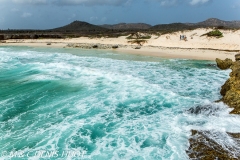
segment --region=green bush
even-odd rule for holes
[[[223,37],[222,31],[221,33],[219,30],[214,30],[212,31],[211,31],[207,33],[202,35],[202,36],[206,36],[205,35],[209,37],[214,37],[219,38]]]
[[[140,39],[136,39],[134,40],[128,41],[128,43],[134,44],[135,43],[139,45],[144,45],[142,44],[147,43],[147,40]]]
[[[149,39],[152,37],[149,35],[140,35],[136,34],[132,34],[129,36],[125,38],[127,39]],[[136,37],[137,38],[135,38],[135,37]]]

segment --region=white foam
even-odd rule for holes
[[[36,74],[25,76],[21,80],[28,79],[26,83],[44,81],[56,81],[67,88],[68,94],[62,97],[57,95],[52,99],[46,99],[49,97],[41,97],[35,104],[41,102],[41,100],[50,100],[46,103],[41,105],[32,111],[36,114],[36,120],[27,126],[24,130],[13,132],[9,132],[3,137],[6,139],[14,135],[20,139],[24,139],[33,134],[28,138],[39,142],[31,149],[35,151],[43,149],[53,149],[71,150],[73,145],[81,141],[85,141],[89,144],[93,144],[95,148],[89,155],[89,159],[93,158],[104,157],[115,159],[129,159],[140,156],[144,159],[188,159],[185,151],[188,147],[188,140],[191,129],[210,130],[217,132],[240,132],[239,116],[228,114],[231,109],[227,108],[223,103],[216,104],[212,102],[220,98],[219,89],[226,79],[230,71],[221,71],[209,68],[194,67],[188,60],[165,60],[158,62],[146,62],[123,60],[119,60],[101,57],[85,57],[55,52],[47,53],[29,50],[18,53],[6,51],[3,55],[3,67],[5,62],[11,62],[15,57],[15,62],[12,66],[17,64],[27,66],[32,70],[39,72]],[[185,112],[188,109],[200,105],[209,105],[218,110],[213,114],[204,113],[196,115]],[[99,130],[105,134],[104,136],[93,140],[90,134],[83,134],[80,130],[91,132],[96,124],[102,125]],[[21,114],[17,117],[7,122],[16,124],[21,122]],[[4,146],[0,146],[0,150],[11,145],[6,143]],[[0,101],[0,104],[8,103],[8,101]],[[74,149],[83,149],[80,145]],[[75,92],[71,92],[71,88],[76,89]]]

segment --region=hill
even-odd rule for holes
[[[194,27],[195,26],[191,26],[183,23],[173,23],[171,24],[162,24],[156,25],[150,28],[152,30],[165,31],[169,30],[167,31],[176,31],[188,29],[193,29]]]
[[[233,29],[236,28],[240,28],[240,21],[225,21],[214,18],[210,18],[205,21],[196,23],[179,23],[163,24],[159,24],[154,26],[150,28],[150,30],[167,31],[179,31],[189,29],[194,29],[202,27],[204,28],[209,27],[214,27],[229,28]]]
[[[95,25],[85,22],[79,21],[75,21],[69,24],[58,28],[52,29],[54,31],[72,31],[70,32],[75,31],[105,31],[108,29]]]
[[[118,23],[120,24],[115,24],[111,25],[107,24],[101,25],[99,26],[101,27],[109,29],[120,30],[136,29],[148,29],[153,26],[150,25],[145,23]]]
[[[225,21],[214,18],[210,18],[205,21],[196,23],[178,23],[164,24],[160,24],[152,26],[148,24],[144,23],[122,23],[110,25],[110,24],[99,25],[95,25],[85,22],[79,21],[75,21],[65,26],[53,29],[50,31],[67,32],[80,32],[78,31],[87,32],[101,32],[113,30],[114,32],[118,30],[128,31],[133,30],[149,30],[168,31],[179,31],[189,29],[193,29],[201,27],[207,28],[205,27],[214,27],[235,28],[240,28],[240,21]]]
[[[225,21],[214,18],[209,18],[211,19],[208,19],[205,21],[194,24],[196,25],[204,27],[216,27],[221,26],[229,28],[240,28],[240,21]]]

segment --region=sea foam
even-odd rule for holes
[[[70,49],[52,49],[17,47],[5,47],[0,49],[1,56],[0,61],[0,110],[0,152],[14,150],[35,153],[41,150],[62,152],[76,150],[84,153],[83,159],[160,159],[167,160],[188,159],[186,152],[191,129],[214,131],[214,136],[210,135],[213,139],[221,143],[220,139],[228,132],[240,132],[239,117],[228,114],[231,109],[221,103],[213,103],[220,98],[219,90],[221,86],[228,77],[229,71],[222,71],[213,66],[214,62],[174,59],[166,59],[118,54],[109,52],[92,50],[93,51]],[[206,109],[196,114],[188,111],[193,107],[210,105],[210,109]],[[63,157],[67,159],[79,159],[79,157]],[[227,145],[234,145],[229,138]]]

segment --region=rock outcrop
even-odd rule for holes
[[[116,45],[113,45],[112,48],[114,49],[116,49],[120,46]]]
[[[227,69],[231,68],[230,67],[233,63],[233,61],[232,60],[227,58],[228,59],[222,60],[217,58],[216,60],[217,64],[218,67],[223,70]]]
[[[240,54],[237,54],[235,57],[236,61],[235,62],[231,62],[233,61],[229,59],[222,60],[216,59],[217,65],[220,69],[232,69],[232,72],[230,73],[230,77],[225,83],[222,87],[220,92],[223,97],[222,98],[220,101],[221,101],[228,105],[229,107],[234,108],[231,112],[231,114],[240,114],[240,60]]]
[[[202,160],[235,160],[240,159],[240,133],[224,133],[213,131],[202,131],[192,130],[192,134],[189,140],[190,145],[187,151],[186,151],[190,159],[195,160],[201,159]],[[232,72],[230,73],[230,77],[225,83],[222,87],[220,92],[223,97],[220,101],[224,102],[226,104],[230,107],[235,108],[229,113],[234,114],[240,114],[240,53],[235,56],[235,63],[230,59],[221,60],[216,58],[217,66],[221,69],[232,69]],[[200,107],[192,108],[189,111],[190,113],[195,114],[208,111],[208,106],[204,107]],[[216,139],[212,138],[215,134],[223,136],[224,142],[220,139]],[[214,140],[220,140],[220,143],[216,141]],[[209,112],[211,116],[212,113]]]
[[[235,60],[238,61],[240,60],[240,51],[238,55],[237,53],[235,56]]]
[[[239,148],[236,148],[235,146],[220,144],[210,138],[212,134],[213,135],[216,134],[209,131],[200,131],[192,130],[192,134],[190,140],[189,138],[190,145],[188,150],[186,151],[189,156],[190,159],[197,160],[236,160],[240,159]],[[231,140],[236,142],[236,144],[239,144],[239,140],[240,134],[238,133],[226,133],[226,135],[230,137]]]
[[[88,43],[70,43],[65,47],[71,48],[75,48],[90,49],[114,49],[121,48],[125,48],[128,46],[124,45],[121,45],[117,44],[119,45],[113,44],[102,44],[98,43],[94,44]]]

